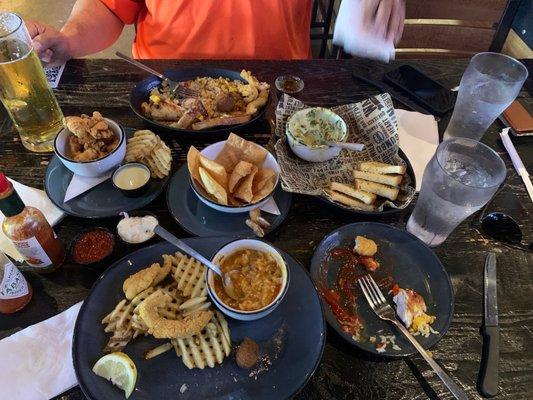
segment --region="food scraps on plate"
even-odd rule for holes
[[[268,101],[270,87],[268,83],[259,81],[248,71],[242,70],[240,75],[247,82],[221,77],[216,78],[210,77],[200,77],[179,83],[181,86],[196,94],[196,96],[183,98],[175,95],[165,82],[151,91],[148,101],[141,103],[141,113],[152,120],[174,128],[198,130],[213,128],[219,126],[241,124],[249,121]]]
[[[343,331],[351,335],[354,340],[358,341],[362,340],[361,333],[364,328],[364,324],[358,312],[356,302],[360,294],[359,288],[355,283],[359,278],[367,273],[374,273],[380,268],[380,264],[374,257],[378,251],[378,246],[372,239],[356,235],[354,248],[336,247],[330,251],[330,256],[342,262],[333,287],[320,289],[320,293],[337,319]],[[401,289],[397,284],[393,284],[392,276],[385,276],[384,278],[376,281],[379,287],[394,295],[393,300],[396,305],[396,311],[398,316],[411,333],[427,337],[432,333],[438,333],[430,327],[436,317],[426,314],[427,309],[424,299],[412,289]],[[388,345],[394,350],[402,350],[395,342],[395,336],[380,335],[370,332],[369,341],[374,344],[378,352],[385,352]]]

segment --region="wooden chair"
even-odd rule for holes
[[[451,57],[469,57],[476,53],[486,51],[500,52],[508,33],[519,4],[519,0],[406,0],[406,17],[405,26],[402,38],[397,47],[396,58]]]

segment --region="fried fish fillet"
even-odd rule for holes
[[[149,267],[141,270],[127,278],[123,284],[123,290],[126,297],[129,300],[133,299],[136,295],[149,287],[161,282],[168,274],[171,268],[171,260],[166,259],[162,268],[159,263],[154,263]]]
[[[213,316],[213,311],[203,310],[194,312],[179,320],[166,319],[158,313],[158,308],[163,307],[173,299],[169,295],[160,291],[156,291],[140,304],[139,309],[139,315],[148,327],[148,333],[152,334],[155,338],[161,339],[168,338],[172,339],[179,338],[186,338],[198,333],[206,326]]]

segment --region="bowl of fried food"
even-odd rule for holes
[[[232,298],[228,295],[220,277],[209,269],[206,276],[208,292],[215,305],[225,314],[238,320],[249,321],[260,319],[271,313],[280,303],[288,290],[289,280],[288,269],[284,260],[279,251],[269,244],[263,241],[255,239],[239,239],[225,245],[215,254],[212,260],[215,264],[219,265],[226,279],[231,279],[233,289]]]
[[[345,121],[338,115],[329,109],[320,107],[313,107],[304,109],[296,112],[289,118],[286,128],[286,135],[289,146],[295,155],[306,161],[313,162],[323,162],[331,159],[339,155],[341,148],[336,146],[332,146],[331,143],[338,142],[345,142],[348,136],[348,130]]]
[[[54,151],[65,166],[75,174],[86,177],[96,177],[101,176],[118,166],[124,158],[126,153],[126,142],[125,133],[120,125],[95,111],[92,116],[85,115],[77,116],[68,116],[64,118],[64,128],[59,132],[54,141]]]
[[[280,168],[275,157],[262,146],[246,140],[232,133],[227,140],[215,143],[205,148],[200,152],[194,146],[190,147],[187,157],[187,162],[190,175],[190,183],[194,192],[203,203],[216,210],[229,213],[243,213],[262,207],[271,197],[279,181]]]
[[[224,132],[249,124],[259,118],[263,114],[270,95],[270,84],[262,82],[249,71],[244,70],[240,72],[222,69],[190,68],[185,69],[165,71],[166,76],[179,84],[178,90],[173,91],[168,83],[155,77],[150,77],[138,83],[133,90],[130,99],[130,104],[134,112],[147,123],[157,128],[177,132],[211,133]]]

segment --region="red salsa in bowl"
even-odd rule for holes
[[[112,253],[115,243],[114,235],[108,230],[104,228],[94,228],[83,232],[74,240],[74,242],[71,251],[74,261],[79,264],[91,264],[101,261]]]

